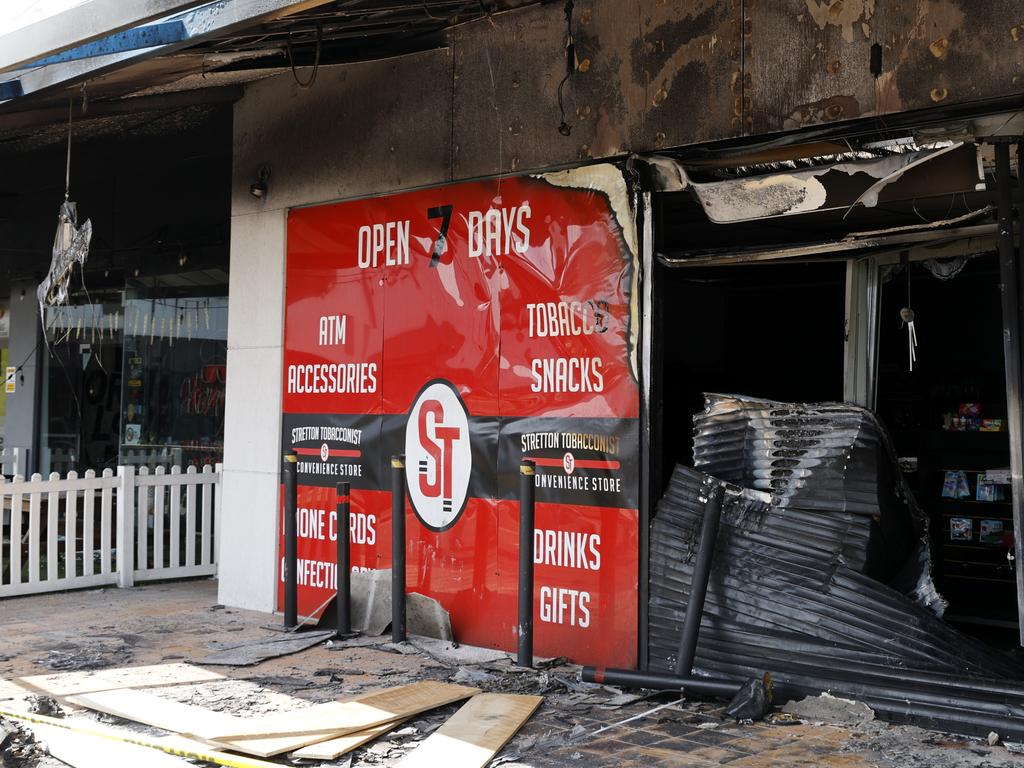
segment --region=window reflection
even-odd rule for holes
[[[129,283],[125,301],[125,331],[121,419],[120,462],[124,464],[212,464],[222,460],[228,305],[225,285],[170,286],[159,281]]]

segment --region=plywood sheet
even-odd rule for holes
[[[245,729],[226,732],[207,728],[203,737],[219,741],[236,741],[256,736],[260,737],[299,734],[313,734],[329,730],[338,736],[363,730],[480,694],[481,689],[434,681],[420,681],[411,684],[364,695],[355,700],[329,703],[291,712],[242,721]]]
[[[192,764],[181,758],[148,747],[114,741],[98,736],[81,733],[49,725],[31,724],[30,727],[38,740],[45,742],[50,755],[75,768],[109,768],[116,765],[137,768],[189,768]]]
[[[442,765],[448,768],[484,768],[501,749],[533,714],[544,699],[538,696],[485,693],[472,698],[454,715],[399,763],[400,768],[435,768]]]
[[[290,758],[297,759],[333,760],[385,734],[398,727],[405,719],[393,721],[318,743],[306,746],[291,753]]]
[[[181,734],[193,735],[217,748],[234,750],[262,757],[266,757],[296,749],[319,740],[324,740],[336,735],[330,732],[312,736],[291,737],[286,739],[254,738],[238,742],[220,742],[207,738],[204,734],[211,730],[227,731],[244,729],[247,721],[229,714],[169,700],[141,691],[123,689],[68,697],[68,701],[73,704]]]
[[[0,679],[0,701],[11,699],[19,699],[27,694],[31,693],[16,682]]]
[[[108,742],[134,744],[194,760],[235,768],[280,768],[279,764],[213,749],[204,744],[178,736],[154,737],[122,729],[108,727],[90,719],[70,717],[61,719],[9,709],[4,704],[0,709],[1,715],[33,724],[41,724],[98,737]]]
[[[184,663],[174,663],[146,666],[128,667],[89,671],[83,671],[21,677],[18,682],[38,692],[43,692],[53,696],[66,696],[114,689],[152,687],[204,682],[223,679],[222,674]],[[2,695],[4,683],[0,680],[0,695]]]
[[[70,703],[167,730],[196,737],[218,748],[238,751],[262,757],[268,757],[380,725],[474,695],[479,689],[430,681],[425,681],[362,696],[348,702],[331,702],[259,718],[243,718],[165,699],[143,691],[117,690],[67,697]]]
[[[232,715],[162,698],[151,693],[128,689],[120,689],[69,696],[67,701],[72,704],[126,719],[179,733],[196,734],[207,728],[231,729],[243,720]]]

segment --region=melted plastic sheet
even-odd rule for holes
[[[863,700],[883,717],[956,732],[1024,737],[1024,685],[1020,668],[1009,659],[954,630],[929,609],[927,561],[905,533],[920,530],[918,514],[890,460],[886,436],[869,411],[845,404],[805,406],[754,401],[736,397],[708,396],[706,411],[696,418],[695,464],[718,477],[752,487],[728,483],[697,651],[696,671],[743,678],[770,671],[782,697],[826,692]],[[651,668],[666,671],[673,669],[704,509],[700,492],[709,475],[679,465],[658,508],[652,530],[650,628]]]

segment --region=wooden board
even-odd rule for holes
[[[261,757],[268,757],[334,737],[333,732],[282,738],[252,738],[236,741],[218,741],[204,736],[209,730],[220,731],[243,730],[249,721],[229,714],[170,700],[142,691],[124,689],[71,696],[66,699],[72,704],[177,733],[195,736],[216,749],[233,750]]]
[[[151,693],[128,689],[120,689],[68,696],[67,701],[72,704],[177,733],[196,734],[199,730],[209,727],[229,729],[236,726],[236,721],[245,722],[232,715],[162,698]]]
[[[430,681],[424,681],[379,692],[366,694],[348,702],[330,702],[258,718],[244,718],[166,699],[142,691],[116,690],[67,697],[69,703],[178,733],[196,737],[216,748],[232,750],[262,757],[268,757],[377,726],[475,695],[480,689]]]
[[[333,760],[385,734],[398,727],[406,719],[401,719],[325,741],[306,746],[290,754],[291,759]]]
[[[480,694],[481,689],[433,681],[419,681],[411,684],[363,695],[354,700],[329,703],[287,713],[273,715],[244,721],[245,730],[230,732],[218,730],[219,726],[211,726],[202,735],[204,739],[235,742],[255,736],[262,737],[321,733],[328,729],[338,736],[363,730],[394,720],[413,716],[421,712]]]
[[[14,699],[18,699],[32,692],[20,686],[17,682],[0,679],[0,700]]]
[[[203,682],[223,679],[223,674],[184,663],[173,663],[148,666],[129,667],[22,677],[18,682],[38,692],[43,692],[53,696],[65,696],[124,688],[139,688]]]
[[[106,726],[93,721],[80,718],[56,718],[9,709],[5,707],[0,707],[0,715],[34,724],[42,724],[100,737],[111,742],[134,744],[159,750],[166,753],[232,768],[280,768],[280,765],[244,756],[225,753],[177,736],[165,737],[154,737]]]
[[[450,718],[399,763],[400,768],[435,768],[440,765],[449,768],[483,768],[517,732],[543,701],[543,697],[535,696],[485,693],[472,698]]]
[[[191,768],[192,764],[181,758],[144,746],[114,741],[98,736],[78,732],[49,725],[31,724],[30,728],[38,740],[44,742],[50,755],[75,768],[110,768],[114,766],[130,766],[134,768]]]

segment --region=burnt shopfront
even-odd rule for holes
[[[918,128],[897,139],[842,135],[825,155],[821,144],[762,147],[648,159],[643,168],[656,191],[647,198],[652,215],[650,404],[651,512],[646,668],[679,674],[680,626],[696,575],[694,563],[711,487],[725,481],[725,498],[693,670],[714,676],[756,676],[770,671],[779,691],[829,690],[865,701],[885,716],[949,730],[984,733],[1020,713],[1019,662],[1011,658],[1020,641],[1018,563],[1020,407],[1019,237],[1014,223],[1021,189],[1017,140],[940,138]]]
[[[830,690],[867,700],[882,714],[936,727],[987,733],[1018,700],[1018,664],[997,650],[1018,645],[1014,475],[1018,406],[1013,290],[1014,239],[1000,236],[997,220],[1019,189],[1016,158],[984,138],[918,141],[911,130],[904,139],[844,138],[828,148],[788,145],[781,162],[734,151],[693,162],[682,152],[541,175],[429,188],[392,196],[291,210],[288,220],[282,447],[299,453],[300,613],[316,612],[332,594],[337,536],[333,510],[337,481],[351,482],[353,564],[357,571],[390,567],[390,457],[405,454],[408,589],[439,599],[466,642],[508,649],[515,647],[517,465],[524,458],[537,462],[535,552],[537,649],[586,663],[672,672],[709,490],[724,482],[726,500],[693,668],[697,674],[736,680],[770,671],[780,692]]]
[[[655,671],[674,669],[710,490],[725,492],[692,672],[737,680],[771,671],[781,690],[846,692],[891,715],[984,734],[1024,718],[1019,666],[995,653],[1019,634],[1021,462],[1019,244],[1022,39],[1017,3],[954,0],[891,4],[819,0],[761,3],[706,0],[443,2],[224,1],[167,3],[174,41],[156,46],[144,18],[123,18],[125,35],[90,28],[58,51],[40,28],[39,50],[0,61],[0,201],[12,307],[5,444],[26,446],[40,470],[154,458],[162,463],[223,460],[219,602],[270,612],[281,595],[281,450],[299,453],[300,612],[314,614],[335,589],[336,482],[352,483],[352,562],[358,570],[391,566],[390,456],[406,454],[407,584],[444,604],[460,640],[509,649],[516,643],[517,466],[524,457],[537,462],[536,595],[537,653]],[[64,192],[94,228],[84,281],[65,306],[29,313],[48,262],[54,219]],[[68,101],[73,162],[68,176]]]

